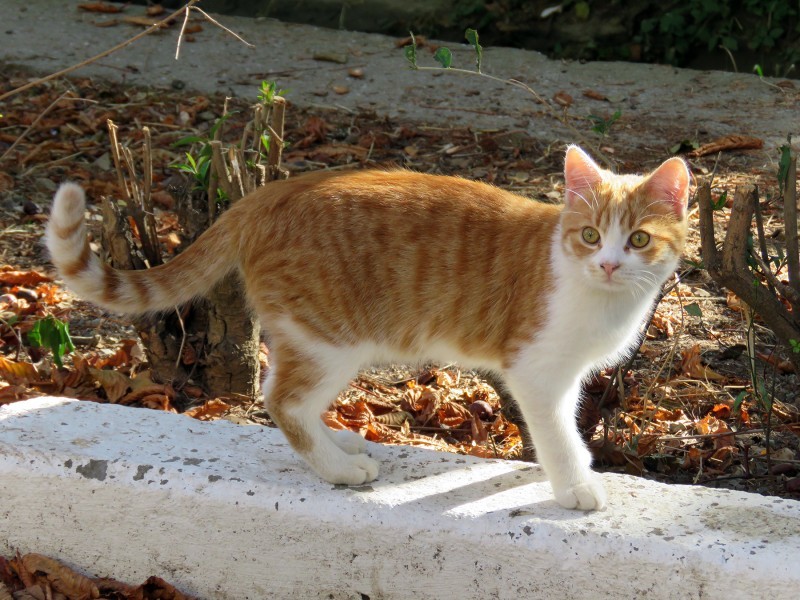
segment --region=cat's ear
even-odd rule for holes
[[[577,202],[583,202],[590,203],[592,195],[591,189],[603,180],[602,170],[582,149],[574,145],[570,145],[566,151],[565,162],[565,202],[566,206],[572,206]]]
[[[656,199],[667,203],[672,207],[679,218],[683,218],[686,212],[689,196],[689,191],[691,176],[686,163],[678,157],[673,157],[666,161],[648,177],[645,183],[645,190]]]

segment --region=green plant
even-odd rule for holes
[[[276,96],[284,96],[287,90],[277,90],[277,82],[269,80],[262,80],[257,98],[259,102],[265,106],[271,106]]]
[[[59,368],[63,367],[62,357],[75,349],[69,333],[69,326],[67,322],[61,321],[51,315],[35,322],[33,327],[28,333],[28,339],[30,344],[34,347],[42,347],[50,349],[53,355],[53,359],[55,363]]]
[[[210,168],[212,156],[212,150],[211,143],[226,120],[235,114],[235,112],[224,115],[216,120],[209,130],[207,135],[203,136],[194,135],[185,137],[173,143],[173,147],[189,146],[198,145],[197,153],[186,152],[186,161],[174,163],[173,167],[192,176],[195,183],[195,189],[207,190],[210,182]]]
[[[211,167],[213,160],[213,142],[219,139],[223,125],[231,117],[238,112],[227,112],[217,119],[205,135],[197,135],[187,136],[175,142],[174,147],[188,146],[196,147],[195,153],[186,152],[184,161],[173,163],[173,167],[191,176],[197,190],[204,190],[214,194],[218,202],[228,201],[227,195],[223,189],[218,187],[215,192],[211,189]],[[257,96],[257,103],[255,107],[254,128],[256,129],[253,138],[255,158],[249,158],[244,162],[248,167],[253,168],[266,159],[269,152],[271,138],[262,119],[277,97],[283,96],[285,90],[277,88],[276,82],[264,80],[260,84]],[[236,147],[243,152],[247,150],[244,136]]]
[[[603,136],[606,136],[613,125],[621,116],[621,110],[617,109],[610,117],[606,118],[595,115],[588,115],[588,119],[593,123],[591,130]]]
[[[638,38],[645,47],[645,53],[655,60],[663,60],[676,65],[682,65],[700,51],[711,51],[720,47],[730,53],[745,49],[762,53],[768,52],[787,65],[795,62],[800,54],[791,42],[798,34],[788,26],[796,21],[800,11],[797,4],[780,0],[693,0],[677,2],[661,3],[655,15],[641,21]],[[759,65],[756,73],[763,78],[763,70]],[[782,51],[774,51],[782,44],[786,47]]]
[[[196,159],[188,152],[185,153],[186,157],[186,162],[182,163],[177,163],[173,166],[179,170],[187,173],[191,175],[195,181],[195,189],[205,189],[208,185],[209,171],[211,160],[210,145],[208,145],[209,152],[205,152],[205,147],[202,147]]]

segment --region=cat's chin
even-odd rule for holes
[[[631,287],[626,281],[618,279],[604,279],[588,278],[587,281],[591,288],[597,291],[608,293],[625,293],[631,291]]]

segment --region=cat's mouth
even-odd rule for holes
[[[617,271],[610,273],[604,272],[596,273],[590,278],[594,286],[604,291],[622,292],[628,290],[629,286],[629,282],[625,276]]]

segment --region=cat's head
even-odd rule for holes
[[[565,207],[561,216],[561,247],[569,268],[591,287],[612,292],[630,292],[637,295],[656,289],[674,270],[684,246],[687,233],[687,208],[691,174],[681,158],[670,158],[648,175],[618,175],[601,168],[578,146],[569,146],[565,160]]]

